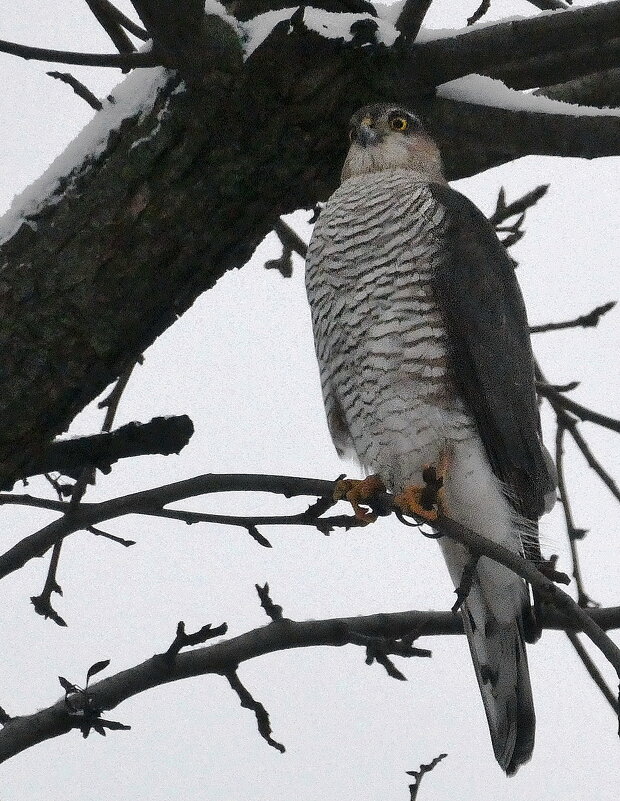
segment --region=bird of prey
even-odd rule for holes
[[[537,520],[555,498],[555,470],[541,440],[532,355],[525,309],[511,261],[488,220],[466,197],[449,187],[444,177],[439,149],[416,115],[398,105],[378,104],[361,108],[350,121],[350,146],[342,172],[342,181],[321,212],[308,249],[306,279],[325,407],[331,436],[340,455],[355,455],[369,477],[360,482],[345,482],[341,489],[362,519],[371,519],[359,504],[379,486],[394,492],[401,508],[433,523],[440,511],[466,527],[516,553],[538,558]],[[524,640],[537,637],[526,584],[513,572],[483,556],[475,564],[464,547],[442,536],[439,541],[453,582],[457,588],[467,573],[469,590],[461,611],[497,761],[509,776],[531,757],[534,741],[535,719]],[[441,489],[429,503],[429,481]]]

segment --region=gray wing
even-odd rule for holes
[[[444,316],[449,339],[453,377],[475,420],[494,472],[507,487],[513,504],[519,513],[532,520],[537,519],[545,510],[545,496],[554,490],[555,483],[548,457],[541,442],[539,416],[534,381],[534,368],[526,312],[512,262],[487,219],[468,199],[448,186],[431,184],[430,189],[434,197],[446,209],[444,255],[434,277],[434,288]]]

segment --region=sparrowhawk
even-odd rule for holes
[[[520,554],[538,555],[537,519],[553,503],[555,483],[553,466],[541,440],[532,355],[525,309],[511,261],[488,220],[468,199],[448,186],[437,146],[416,115],[397,105],[377,104],[360,109],[350,121],[351,145],[342,170],[342,181],[321,212],[308,249],[306,279],[328,426],[338,453],[355,455],[366,472],[386,487],[397,495],[398,504],[433,521],[435,514],[423,498],[430,476],[441,488],[440,500],[449,516],[475,532]],[[443,536],[439,541],[452,579],[457,588],[467,570],[472,583],[461,611],[496,757],[502,768],[510,775],[532,755],[535,719],[524,640],[534,629],[526,584],[511,571],[483,556],[474,566],[465,548]],[[346,487],[359,516],[365,516],[358,503],[364,491]]]

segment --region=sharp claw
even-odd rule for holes
[[[334,500],[340,500],[345,499],[351,503],[355,516],[362,524],[366,525],[375,521],[378,518],[376,514],[361,507],[360,503],[368,502],[377,492],[385,492],[385,486],[378,476],[370,476],[363,480],[343,479],[336,482],[333,494]]]

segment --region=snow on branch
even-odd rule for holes
[[[500,80],[477,74],[470,74],[438,86],[438,97],[509,110],[579,117],[590,116],[603,116],[620,118],[620,110],[578,105],[551,99],[544,96],[518,91],[508,87]]]
[[[14,199],[8,211],[0,220],[0,244],[11,238],[24,223],[30,224],[34,227],[37,223],[29,223],[29,219],[39,213],[43,207],[58,204],[71,189],[83,169],[98,158],[105,151],[110,135],[119,128],[125,119],[136,116],[141,120],[151,111],[161,90],[173,75],[162,66],[133,72],[113,89],[111,95],[102,102],[102,109],[53,162],[43,174]]]
[[[479,26],[428,41],[418,42],[412,46],[410,60],[411,66],[432,77],[434,83],[444,83],[471,73],[481,73],[508,79],[512,68],[518,73],[524,63],[528,63],[530,87],[569,79],[613,64],[601,64],[605,46],[612,50],[606,56],[617,61],[618,49],[617,39],[620,35],[620,0],[611,1],[592,6],[544,13],[532,18],[511,20],[495,24]],[[553,80],[545,80],[545,72],[551,65],[555,69]],[[565,63],[565,76],[561,75],[561,63]],[[560,58],[560,65],[553,63],[554,57]],[[577,59],[569,58],[574,51]]]
[[[439,139],[444,160],[451,165],[450,180],[471,175],[474,163],[476,172],[527,155],[551,155],[591,159],[606,156],[617,155],[620,150],[620,114],[593,114],[581,115],[503,108],[476,102],[469,102],[438,96],[433,103],[426,119],[430,131]]]

